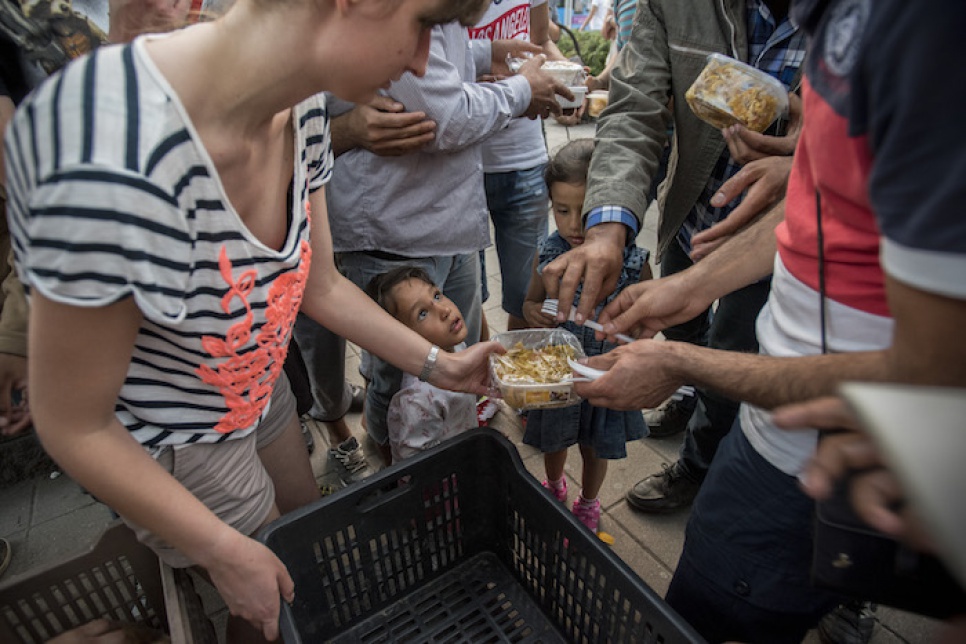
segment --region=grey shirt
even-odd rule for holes
[[[466,29],[454,23],[434,28],[426,74],[420,79],[409,72],[392,84],[387,93],[410,111],[421,111],[437,123],[435,140],[419,151],[397,157],[382,157],[360,148],[339,155],[326,193],[335,252],[378,250],[409,257],[465,254],[489,246],[488,214],[483,182],[482,142],[525,112],[532,98],[527,80],[517,76],[495,83],[475,83],[478,63],[488,66],[489,48],[470,47]],[[345,103],[332,109],[333,114],[345,109]]]

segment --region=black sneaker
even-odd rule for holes
[[[679,461],[672,465],[662,464],[663,470],[642,480],[626,493],[625,498],[631,507],[644,513],[664,513],[688,507],[693,501],[701,485],[693,481],[685,474]]]
[[[697,399],[694,387],[686,386],[678,389],[675,393],[656,408],[644,411],[643,416],[648,426],[650,438],[663,438],[677,434],[685,430],[696,406]]]
[[[876,622],[875,605],[869,602],[853,601],[838,606],[823,617],[818,624],[817,631],[822,644],[866,644],[871,640]]]

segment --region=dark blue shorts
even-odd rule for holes
[[[814,502],[801,491],[796,478],[785,474],[768,463],[749,443],[738,420],[722,442],[694,504],[687,528],[684,550],[667,595],[667,602],[710,641],[734,640],[748,642],[799,642],[826,612],[842,601],[842,597],[813,587],[810,582]]]

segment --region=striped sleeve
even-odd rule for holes
[[[300,132],[304,138],[303,161],[306,165],[306,173],[308,178],[310,192],[316,191],[329,181],[334,163],[334,155],[332,149],[329,125],[329,117],[326,104],[326,99],[324,93],[320,93],[303,102],[298,107]]]
[[[175,199],[137,174],[94,166],[77,166],[63,169],[40,182],[30,194],[23,210],[11,214],[18,230],[20,271],[25,284],[52,300],[76,306],[104,306],[132,295],[147,317],[178,321],[185,315],[184,298],[191,268],[190,253],[192,241]]]

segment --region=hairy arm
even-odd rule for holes
[[[691,241],[692,246],[691,259],[696,262],[703,259],[719,247],[730,237],[766,212],[784,198],[793,157],[779,156],[772,156],[753,161],[743,166],[739,172],[725,183],[711,201],[711,205],[718,207],[729,203],[744,193],[743,201],[722,221],[694,235]]]
[[[771,274],[776,251],[775,228],[785,216],[782,201],[765,215],[728,240],[715,252],[686,270],[668,277],[651,280],[630,286],[604,308],[599,318],[607,335],[613,336],[620,332],[629,332],[637,337],[651,337],[668,327],[691,319],[721,297]]]
[[[838,383],[849,379],[882,380],[886,361],[884,352],[872,352],[784,358],[715,350],[684,343],[649,340],[642,340],[618,347],[607,354],[589,359],[592,367],[609,370],[606,375],[590,383],[577,385],[577,393],[599,406],[628,410],[655,407],[682,385],[691,384],[706,387],[730,398],[766,408],[833,393]]]
[[[531,42],[541,47],[548,60],[567,60],[551,37],[551,22],[548,2],[536,7],[531,7],[530,23],[531,35]]]
[[[887,276],[888,298],[895,322],[893,341],[887,350],[794,357],[776,357],[720,351],[677,342],[642,341],[619,347],[608,354],[591,359],[590,365],[611,371],[596,381],[578,386],[578,394],[589,398],[593,404],[620,409],[632,409],[655,406],[682,384],[696,384],[716,391],[727,397],[769,409],[778,406],[834,394],[841,382],[857,381],[966,386],[966,341],[958,331],[966,322],[966,302],[920,290]]]
[[[892,277],[886,273],[886,285],[890,308],[895,322],[894,342],[888,353],[889,381],[911,384],[966,387],[966,338],[962,333],[966,320],[966,299],[958,299],[924,291]]]

